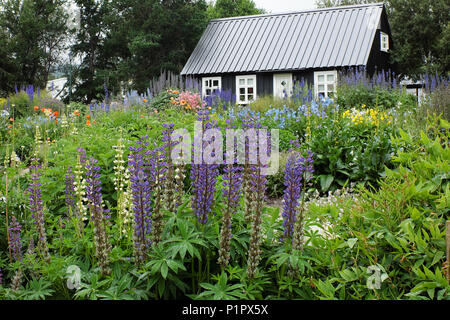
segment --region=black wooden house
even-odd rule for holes
[[[297,12],[212,19],[180,74],[201,80],[202,96],[209,96],[216,90],[231,90],[239,104],[246,104],[260,96],[266,95],[283,96],[291,91],[293,82],[303,79],[313,86],[316,95],[328,96],[335,92],[338,71],[348,68],[363,67],[370,73],[389,68],[389,50],[392,46],[391,32],[383,3],[319,9]]]

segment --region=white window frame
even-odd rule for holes
[[[324,92],[323,98],[327,98],[328,96],[328,85],[333,85],[333,93],[336,94],[337,78],[337,70],[331,70],[329,71],[324,71],[314,72],[314,87],[315,97],[318,98],[319,96],[319,92]],[[332,75],[334,76],[332,81],[328,80],[328,75]],[[324,90],[319,90],[319,85],[324,85]],[[319,81],[319,77],[320,77],[323,76],[324,81]]]
[[[247,104],[255,100],[256,100],[257,96],[256,91],[257,93],[257,86],[256,75],[239,75],[241,76],[236,76],[236,99],[238,104]],[[241,88],[245,89],[245,93],[243,94],[245,98],[244,100],[241,99],[241,95],[240,90]],[[244,86],[239,84],[242,79],[246,80]],[[253,85],[248,85],[248,80],[249,80],[252,79],[253,81]],[[249,87],[253,88],[253,93],[249,93],[248,90]],[[248,99],[249,95],[253,95],[253,99]]]
[[[216,90],[221,90],[222,86],[221,79],[220,75],[219,77],[202,77],[202,98],[204,98],[208,96],[211,96],[215,89]],[[207,95],[206,92],[207,88],[211,90],[211,94]],[[218,81],[218,85],[216,86],[213,85],[213,81]],[[210,84],[208,86],[204,83],[207,82]]]
[[[385,33],[380,31],[380,50],[386,52],[388,52],[389,48],[389,38],[388,34]]]

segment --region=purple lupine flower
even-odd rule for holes
[[[284,219],[283,225],[284,229],[284,238],[290,238],[293,234],[294,225],[296,221],[296,216],[300,198],[301,194],[302,177],[303,169],[302,165],[299,160],[299,154],[296,152],[292,152],[290,155],[286,164],[284,183],[285,188],[283,198],[283,210],[282,215]]]
[[[28,85],[26,88],[26,92],[29,97],[30,105],[33,101],[34,95],[34,86],[32,85]]]
[[[154,204],[152,216],[152,243],[156,246],[162,239],[162,234],[164,225],[162,206],[162,198],[164,193],[166,176],[165,174],[167,171],[167,165],[165,161],[165,150],[164,146],[160,147],[157,147],[150,151],[146,151],[146,155],[150,156],[148,163],[149,165],[150,181],[153,192]]]
[[[292,250],[303,250],[304,212],[304,208],[302,204],[298,213],[295,219],[294,224],[294,228],[292,236]],[[298,160],[299,172],[303,181],[302,182],[305,189],[307,184],[313,177],[314,170],[313,165],[313,153],[308,149],[306,157],[300,156]]]
[[[67,209],[67,214],[70,218],[75,207],[75,198],[74,173],[73,175],[71,166],[69,166],[66,172],[65,181],[65,201]]]
[[[242,167],[235,165],[236,161],[236,150],[233,150],[231,155],[233,160],[229,163],[227,163],[224,169],[223,193],[225,200],[226,209],[223,215],[220,236],[220,245],[218,263],[223,267],[227,267],[230,257],[230,239],[232,235],[231,230],[231,223],[232,215],[236,213],[239,203],[242,191],[241,189],[242,179]],[[228,126],[230,129],[234,127],[229,120],[227,120]]]
[[[31,171],[31,181],[27,190],[29,194],[29,198],[30,210],[32,214],[33,221],[36,226],[38,235],[38,247],[45,259],[48,260],[50,259],[49,250],[48,250],[45,227],[42,196],[40,178],[41,174],[40,172],[41,166],[38,158],[31,158],[30,173]]]
[[[259,262],[261,253],[260,245],[261,239],[261,233],[262,213],[265,201],[266,183],[267,179],[262,170],[266,165],[261,164],[261,156],[258,149],[257,160],[257,165],[250,165],[250,178],[249,183],[253,206],[253,213],[251,216],[251,227],[250,244],[247,265],[247,274],[249,278],[253,278],[255,276]],[[255,126],[260,127],[260,123],[256,123]]]
[[[9,247],[11,250],[14,261],[22,261],[22,247],[21,230],[21,226],[19,222],[17,220],[15,216],[12,216],[9,228]]]
[[[137,143],[137,147],[130,146],[129,148],[130,152],[128,161],[129,167],[133,201],[134,221],[134,252],[137,263],[143,263],[147,256],[148,249],[151,243],[150,239],[151,223],[151,191],[148,173],[145,169],[143,157],[144,149],[149,143],[144,141],[148,138],[146,137],[142,137]]]
[[[191,177],[193,192],[193,198],[191,202],[192,209],[197,216],[199,223],[206,224],[208,220],[208,217],[212,210],[216,187],[217,177],[219,173],[217,164],[209,164],[205,163],[203,151],[207,145],[214,142],[212,141],[205,141],[202,136],[199,141],[194,141],[194,149],[193,147],[194,157],[197,151],[198,152],[202,155],[200,164],[192,164]],[[217,122],[214,120],[209,118],[209,114],[207,109],[203,110],[199,110],[197,119],[202,122],[202,132],[217,126]],[[196,147],[201,149],[197,150]]]
[[[254,198],[252,194],[251,179],[251,175],[255,167],[250,162],[251,157],[257,159],[251,153],[257,150],[250,150],[250,142],[248,137],[245,137],[245,161],[243,171],[243,185],[245,204],[245,219],[248,224],[251,220],[251,217],[253,213],[254,202]],[[244,130],[253,129],[258,129],[262,126],[259,121],[259,114],[255,113],[248,113],[242,120],[242,126]]]
[[[100,168],[97,164],[98,160],[92,157],[88,161],[85,166],[86,170],[85,174],[86,176],[86,197],[88,200],[88,205],[91,214],[90,217],[94,227],[94,241],[96,249],[96,255],[99,262],[99,265],[103,274],[109,274],[110,271],[108,267],[108,256],[111,249],[105,227],[107,216],[104,214],[108,211],[102,207],[102,189],[100,177]]]
[[[77,150],[80,162],[82,166],[85,166],[86,164],[87,159],[86,154],[86,152],[84,148],[80,147],[78,148],[77,149]]]
[[[171,136],[174,130],[174,124],[170,123],[168,124],[164,123],[163,126],[165,128],[162,133],[162,141],[164,142],[163,147],[165,151],[166,163],[166,177],[164,191],[164,198],[165,206],[169,212],[174,212],[176,207],[177,200],[175,196],[175,169],[174,165],[172,161],[172,151],[174,147],[178,142],[177,141],[173,141]]]

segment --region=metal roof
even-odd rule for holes
[[[275,14],[268,14],[218,19],[211,20],[183,69],[181,75],[276,71],[345,66],[353,66],[366,65],[383,8],[383,3],[349,6]]]

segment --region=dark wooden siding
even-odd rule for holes
[[[256,74],[257,82],[257,97],[261,97],[269,95],[273,95],[273,73],[258,73]]]
[[[234,95],[236,92],[236,82],[235,77],[236,76],[227,74],[225,75],[221,75],[222,79],[222,91],[231,90]]]
[[[389,69],[393,71],[393,67],[390,62],[390,52],[385,52],[380,50],[381,42],[380,36],[381,32],[388,34],[389,38],[389,49],[392,50],[393,48],[392,34],[391,33],[386,13],[384,9],[381,15],[380,22],[377,30],[375,36],[372,46],[367,65],[367,71],[371,76],[375,71],[379,71],[383,70],[388,71]]]
[[[298,71],[293,73],[293,80],[295,83],[300,82],[304,79],[305,83],[310,85],[313,86],[314,82],[314,71],[312,70],[306,70],[304,71]]]

